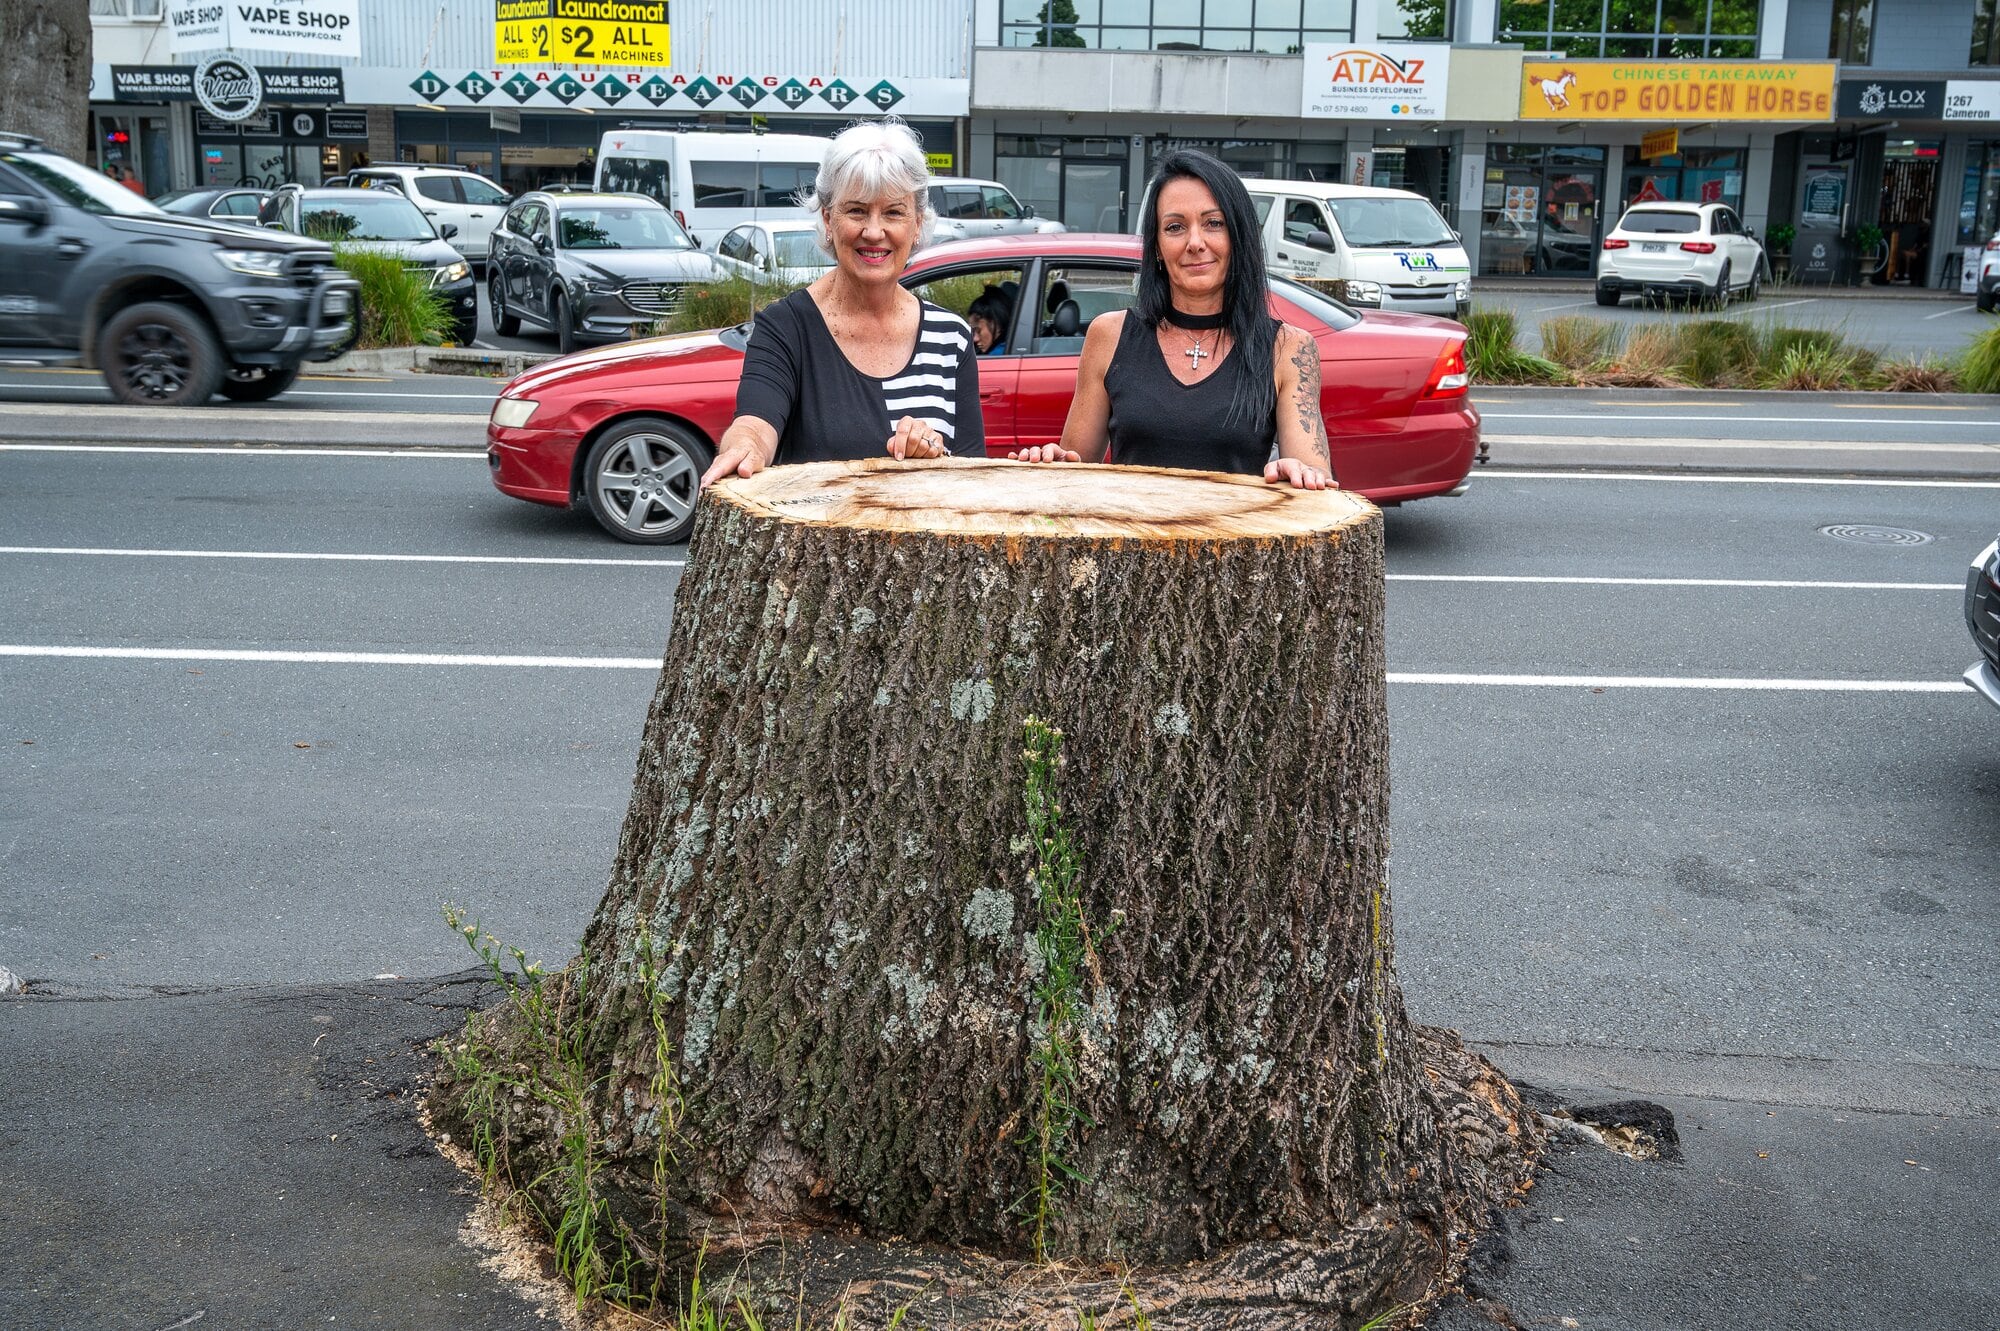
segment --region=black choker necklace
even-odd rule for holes
[[[1178,327],[1196,331],[1211,330],[1221,328],[1225,325],[1225,314],[1220,311],[1210,314],[1192,314],[1170,306],[1166,316],[1166,321]]]

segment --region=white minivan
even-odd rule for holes
[[[1245,179],[1262,228],[1267,263],[1273,274],[1314,281],[1343,281],[1345,300],[1356,306],[1464,319],[1470,305],[1471,265],[1457,233],[1451,229],[1428,199],[1409,191],[1379,187],[1269,179]]]
[[[642,193],[663,202],[699,242],[707,243],[743,222],[801,216],[796,200],[811,189],[829,140],[806,135],[676,131],[616,130],[603,134],[597,157],[595,183],[598,191]]]

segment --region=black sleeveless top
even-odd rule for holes
[[[1231,403],[1247,362],[1234,346],[1224,360],[1194,384],[1183,384],[1170,373],[1153,331],[1134,312],[1128,311],[1105,380],[1110,406],[1108,460],[1114,463],[1261,475],[1276,443],[1275,400],[1272,413],[1260,422],[1228,419]],[[1281,324],[1271,317],[1265,323],[1274,345]],[[1204,343],[1213,346],[1213,334],[1203,336]]]

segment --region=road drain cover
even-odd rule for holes
[[[1911,529],[1871,524],[1836,524],[1819,527],[1820,534],[1845,542],[1875,546],[1918,546],[1930,543],[1934,538],[1929,534]]]

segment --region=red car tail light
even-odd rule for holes
[[[1446,398],[1462,396],[1468,391],[1470,378],[1465,353],[1465,338],[1453,338],[1447,345],[1434,364],[1422,396],[1426,398]]]
[[[1715,252],[1717,246],[1711,242],[1691,241],[1693,242],[1682,242],[1679,247],[1684,251],[1700,254],[1707,254]]]
[[[1604,240],[1601,248],[1608,251],[1629,248],[1630,242],[1624,239],[1614,238]]]

